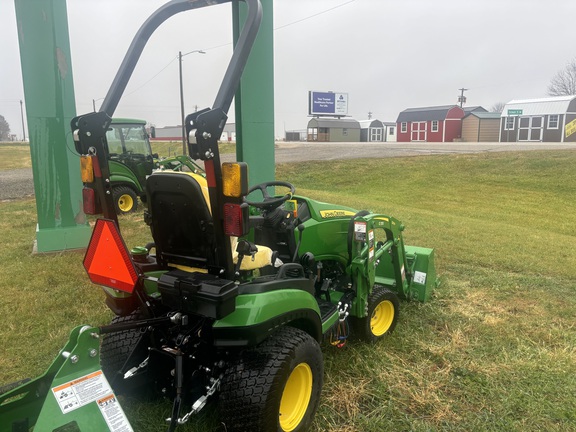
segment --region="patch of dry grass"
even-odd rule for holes
[[[24,168],[31,168],[30,146],[26,143],[12,143],[8,144],[4,143],[0,143],[0,170],[6,170]]]

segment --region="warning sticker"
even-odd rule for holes
[[[100,370],[80,378],[58,386],[53,388],[52,391],[58,403],[63,414],[69,413],[74,410],[98,399],[111,394],[112,390],[101,370]]]
[[[374,258],[375,254],[374,244],[375,242],[374,230],[370,230],[368,233],[368,237],[369,255],[369,260],[371,260]]]
[[[133,430],[121,407],[114,394],[110,394],[104,398],[98,400],[97,403],[100,410],[111,432],[133,432]]]
[[[102,371],[100,370],[53,388],[52,391],[63,414],[66,414],[90,403],[96,402],[107,424],[110,432],[134,432]]]
[[[419,271],[415,271],[414,274],[414,282],[417,283],[424,285],[425,285],[426,281],[426,277],[427,277],[426,273],[421,272]]]
[[[365,222],[357,221],[355,222],[354,223],[354,237],[356,241],[365,242],[366,240],[366,236],[367,226]]]

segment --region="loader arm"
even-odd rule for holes
[[[352,242],[349,270],[352,282],[355,286],[357,295],[353,307],[357,316],[362,317],[366,315],[365,306],[377,278],[377,270],[381,262],[388,272],[387,285],[391,286],[398,295],[407,298],[411,280],[411,274],[407,271],[408,267],[402,234],[404,227],[399,220],[385,214],[365,214],[365,215],[353,217],[351,228],[353,228],[349,237]]]

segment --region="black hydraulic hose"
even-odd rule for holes
[[[169,324],[173,324],[173,321],[171,317],[160,317],[150,319],[140,320],[123,323],[118,323],[102,326],[99,327],[100,334],[106,334],[135,329],[147,327],[154,326]]]

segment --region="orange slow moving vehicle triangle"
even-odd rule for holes
[[[112,220],[98,219],[95,226],[84,260],[84,266],[92,282],[98,284],[130,293],[134,290],[138,277],[136,270],[116,225]]]

